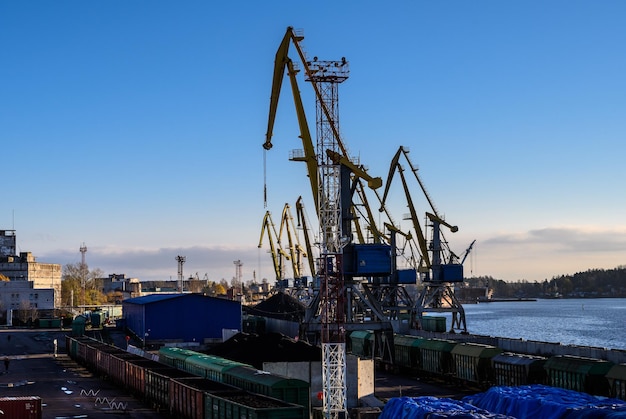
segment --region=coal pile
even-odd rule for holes
[[[304,318],[305,312],[305,306],[296,299],[282,292],[274,295],[251,308],[246,308],[247,314],[296,322],[300,322]]]
[[[321,349],[305,342],[297,340],[279,333],[269,333],[261,335],[241,333],[238,333],[223,343],[215,347],[206,353],[251,365],[261,370],[263,362],[308,362],[321,361]]]

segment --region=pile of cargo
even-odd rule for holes
[[[545,419],[556,419],[565,418],[569,419],[588,418],[626,418],[626,402],[618,399],[595,396],[576,391],[542,385],[527,385],[512,387],[493,387],[485,392],[463,398],[463,401],[478,407],[495,413],[504,414],[516,417],[533,417]]]
[[[489,418],[493,419],[516,418],[565,419],[626,419],[626,402],[619,399],[595,396],[566,389],[541,385],[528,385],[524,386],[506,386],[492,387],[488,391],[465,397],[460,401],[446,398],[426,397],[403,397],[390,399],[378,419],[427,419],[456,417],[469,418]]]
[[[284,293],[280,292],[252,307],[243,307],[247,315],[260,316],[277,319],[295,322],[298,323],[304,319],[305,311],[305,306],[296,299]]]
[[[223,343],[214,347],[208,351],[209,354],[224,357],[254,366],[262,370],[264,362],[317,362],[321,361],[321,349],[304,341],[300,341],[278,333],[269,333],[261,335],[241,333],[240,332]]]
[[[496,414],[472,405],[463,401],[446,398],[439,398],[430,396],[414,397],[406,397],[392,398],[386,404],[378,419],[439,419],[445,418],[486,419],[514,419],[514,417],[501,414]]]

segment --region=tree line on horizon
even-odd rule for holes
[[[553,298],[557,297],[568,298],[582,298],[607,297],[626,298],[626,266],[619,266],[613,269],[592,269],[570,275],[562,275],[553,277],[549,280],[531,282],[526,280],[520,280],[512,282],[494,278],[490,276],[484,276],[468,278],[464,281],[471,287],[490,287],[493,291],[493,298]]]

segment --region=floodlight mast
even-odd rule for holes
[[[338,418],[347,416],[346,379],[345,316],[344,308],[345,292],[341,252],[346,242],[342,230],[341,187],[341,165],[330,157],[327,151],[345,156],[349,155],[339,137],[338,118],[338,85],[349,77],[349,65],[345,58],[335,61],[308,60],[300,44],[305,37],[289,26],[276,54],[268,127],[264,149],[269,150],[272,146],[271,139],[281,85],[286,69],[290,78],[305,154],[301,160],[306,162],[320,227],[320,255],[317,272],[320,279],[319,302],[321,310],[321,335],[323,366],[323,409],[326,418]],[[316,147],[313,146],[295,77],[297,72],[293,63],[287,54],[291,43],[295,47],[304,67],[306,81],[311,82],[316,94]]]

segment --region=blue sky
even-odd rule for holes
[[[624,192],[626,144],[626,3],[619,1],[433,1],[321,1],[309,6],[298,2],[114,1],[6,1],[0,2],[0,135],[3,182],[0,228],[17,230],[18,251],[30,251],[42,262],[66,264],[80,262],[79,246],[86,243],[88,266],[145,280],[177,278],[176,255],[186,255],[185,275],[231,280],[236,272],[234,260],[242,261],[243,280],[273,278],[267,242],[258,250],[262,218],[268,209],[277,220],[286,202],[293,206],[301,194],[312,217],[314,211],[304,165],[288,161],[289,151],[301,148],[293,103],[286,82],[274,130],[274,148],[265,155],[262,146],[266,129],[274,55],[288,25],[304,31],[306,53],[327,60],[348,59],[351,77],[339,87],[340,124],[344,142],[372,174],[386,178],[391,159],[400,145],[406,147],[440,213],[460,231],[447,237],[454,252],[462,253],[474,239],[476,244],[466,263],[466,275],[490,275],[498,279],[535,281],[594,268],[609,269],[626,264],[626,196]],[[311,128],[316,114],[311,86],[299,79]],[[407,212],[400,189],[393,189],[389,200],[397,221]],[[422,213],[428,209],[417,189],[413,195]],[[268,189],[267,209],[263,200],[264,178]]]

